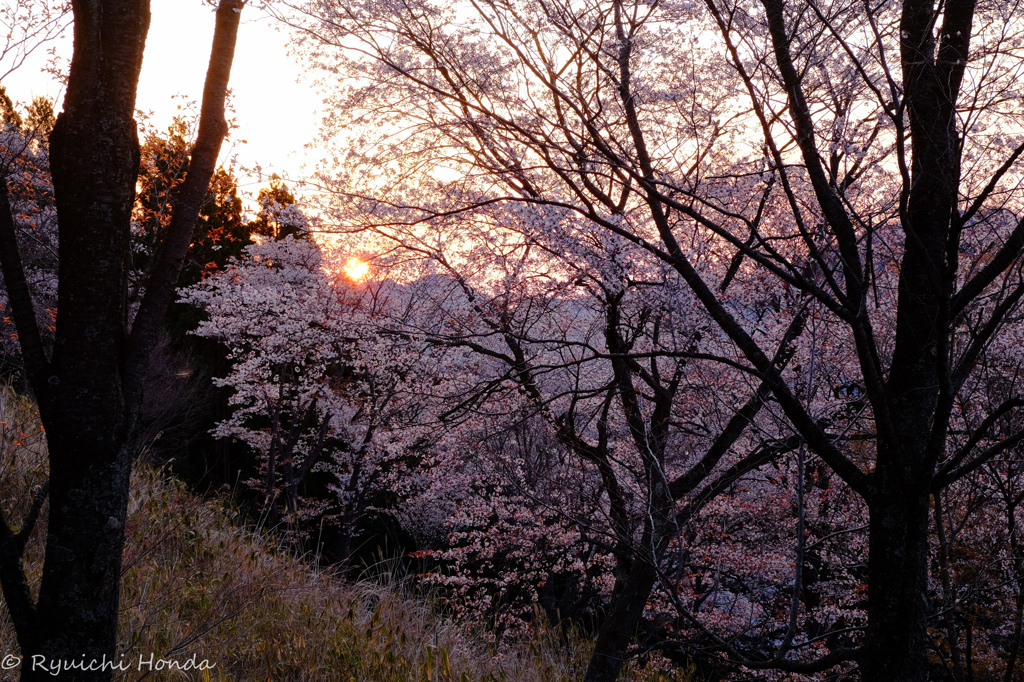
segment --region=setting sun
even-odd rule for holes
[[[369,263],[358,258],[353,257],[348,259],[343,269],[347,277],[354,281],[359,281],[367,276],[369,269]]]

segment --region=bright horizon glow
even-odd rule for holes
[[[228,116],[238,124],[223,147],[220,162],[226,166],[234,158],[241,192],[254,195],[277,172],[291,186],[306,173],[303,166],[316,164],[317,154],[305,149],[319,131],[321,99],[308,82],[296,82],[305,75],[287,51],[288,34],[279,31],[273,20],[254,6],[247,6],[243,11],[229,86],[231,90]],[[214,9],[200,0],[152,0],[152,16],[135,106],[158,133],[164,133],[186,103],[193,102],[198,113],[214,29]],[[63,86],[41,70],[47,62],[45,46],[3,82],[11,99],[26,105],[39,94],[56,101],[55,109],[60,112]],[[72,38],[70,27],[53,45],[65,69],[70,65]]]

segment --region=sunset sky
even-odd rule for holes
[[[239,127],[225,148],[225,159],[234,153],[241,165],[252,170],[259,163],[265,177],[274,171],[285,177],[298,177],[307,158],[304,145],[314,137],[319,121],[317,110],[320,101],[307,82],[299,85],[300,69],[286,51],[287,35],[277,31],[274,22],[258,9],[250,6],[244,10],[231,78],[232,104]],[[199,0],[152,0],[152,19],[137,100],[138,109],[152,113],[151,124],[161,130],[166,129],[184,101],[178,96],[183,95],[199,104],[214,26],[214,10]],[[5,80],[4,84],[13,99],[27,104],[37,94],[59,99],[62,86],[39,72],[46,59],[38,53],[35,58]],[[72,40],[70,30],[59,44],[59,52],[69,60]],[[265,183],[254,173],[251,179],[243,182],[243,189],[252,192]]]

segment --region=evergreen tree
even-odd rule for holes
[[[276,240],[282,240],[289,236],[299,239],[308,237],[308,226],[304,217],[298,209],[295,197],[281,178],[275,174],[271,177],[268,187],[260,189],[257,198],[261,208],[257,217],[251,224],[251,232]]]
[[[47,140],[56,122],[53,101],[46,97],[42,96],[36,96],[28,107],[25,125],[28,130],[36,135],[43,140]]]
[[[13,102],[7,93],[6,88],[0,84],[0,118],[5,129],[11,128],[20,129],[22,124],[22,117],[17,111]]]
[[[134,213],[136,229],[136,264],[143,269],[159,248],[163,231],[171,220],[170,208],[188,171],[190,150],[188,125],[184,119],[177,117],[168,129],[166,137],[151,134],[142,146],[138,193]],[[237,180],[231,170],[221,167],[215,172],[194,229],[188,253],[177,283],[180,288],[194,284],[211,271],[223,268],[231,257],[240,255],[243,248],[252,243],[253,226],[243,220],[243,205],[238,193]]]

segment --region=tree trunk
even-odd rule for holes
[[[50,139],[50,163],[58,220],[60,251],[56,332],[51,357],[45,355],[20,259],[9,206],[0,201],[0,255],[27,372],[46,430],[50,469],[48,522],[43,571],[37,603],[31,605],[19,556],[0,556],[4,577],[18,584],[3,593],[19,602],[11,609],[22,655],[21,680],[111,680],[116,656],[120,574],[131,467],[137,450],[137,425],[148,362],[198,214],[199,198],[205,195],[225,132],[224,101],[242,0],[221,0],[193,163],[185,182],[191,201],[176,202],[170,229],[130,334],[126,300],[131,215],[140,160],[134,101],[150,19],[149,0],[78,0],[74,2],[74,52],[64,105]],[[4,521],[0,538],[10,548],[12,533]]]
[[[60,663],[101,661],[114,655],[118,620],[118,594],[135,415],[122,390],[122,363],[127,337],[125,295],[130,222],[139,158],[137,126],[133,116],[137,82],[150,17],[148,1],[124,0],[75,3],[75,49],[64,107],[50,138],[51,168],[57,209],[60,245],[57,328],[44,389],[35,388],[47,435],[51,485],[44,567],[29,646],[23,648],[22,680],[52,679],[51,667]],[[60,679],[81,680],[110,679],[110,672],[63,672]]]
[[[593,652],[583,682],[616,682],[625,663],[628,647],[639,625],[650,594],[657,579],[657,571],[650,561],[638,556],[634,558],[621,581],[621,588],[613,594],[609,611],[598,633]]]
[[[874,682],[927,682],[929,641],[927,633],[928,617],[929,495],[925,492],[916,494],[893,485],[880,486],[878,494],[869,505],[868,614],[867,651],[861,660],[862,680]]]
[[[111,660],[115,652],[119,609],[118,595],[131,458],[127,448],[112,449],[100,443],[58,438],[48,434],[51,469],[50,507],[44,569],[36,610],[34,647],[23,647],[22,681],[53,679],[52,669],[59,661],[80,662]],[[109,680],[110,672],[71,671],[60,674],[60,680]],[[41,657],[42,666],[35,666],[33,657]]]

